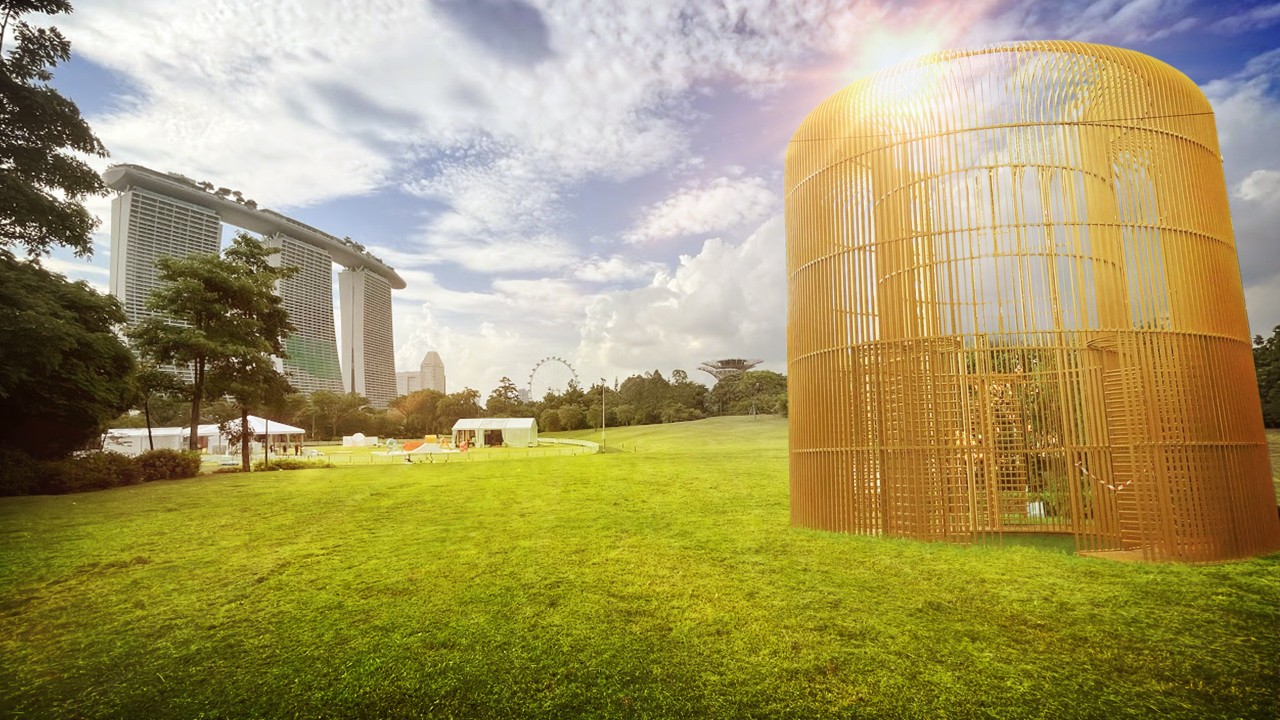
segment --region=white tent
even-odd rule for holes
[[[259,450],[268,443],[277,449],[272,452],[280,452],[279,448],[283,447],[286,453],[291,454],[294,448],[302,443],[305,430],[279,422],[249,415],[247,419],[252,436],[251,441],[251,452]],[[221,435],[216,424],[203,424],[198,427],[202,447],[207,447],[209,452],[221,454],[236,454],[240,446],[230,444],[227,438]],[[233,431],[240,428],[240,419],[232,419],[228,424]],[[204,438],[209,438],[207,444]]]
[[[103,438],[103,450],[135,456],[151,449],[153,444],[155,449],[181,450],[186,448],[186,429],[181,427],[152,427],[149,441],[147,428],[120,428],[107,430]]]
[[[534,418],[473,418],[458,420],[453,427],[453,444],[457,448],[464,440],[475,447],[484,447],[499,444],[511,447],[535,447],[538,443],[538,428]]]
[[[266,441],[277,447],[283,446],[291,448],[302,443],[305,431],[300,428],[250,415],[247,420],[252,434],[251,448],[259,452]],[[112,428],[104,434],[103,449],[130,455],[138,455],[151,449],[145,428]],[[198,444],[202,452],[214,454],[235,454],[239,446],[231,446],[227,438],[221,435],[216,424],[202,424],[197,427]],[[185,450],[188,446],[189,430],[184,427],[152,427],[151,434],[155,449]],[[233,428],[239,428],[239,418],[229,422]]]

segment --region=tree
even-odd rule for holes
[[[277,367],[273,358],[286,358],[285,339],[296,329],[290,321],[282,299],[274,290],[278,282],[296,273],[296,267],[277,267],[269,261],[279,249],[269,248],[250,236],[240,232],[224,254],[225,258],[243,268],[245,275],[239,307],[244,329],[257,344],[256,350],[247,342],[241,346],[241,351],[214,364],[211,380],[215,390],[234,399],[240,407],[242,471],[248,472],[250,468],[248,422],[249,409],[265,410],[268,405],[283,405],[285,397],[295,390]]]
[[[483,416],[483,412],[478,403],[480,395],[478,391],[470,388],[464,388],[464,390],[444,396],[437,406],[437,414],[434,429],[438,434],[449,434],[457,420],[464,418],[478,418]]]
[[[92,254],[92,233],[98,222],[81,203],[87,197],[107,193],[102,179],[77,154],[105,157],[106,150],[82,117],[76,105],[48,85],[55,65],[70,58],[70,44],[55,27],[32,27],[21,18],[31,12],[52,15],[72,12],[68,0],[0,0],[0,129],[0,197],[5,198],[0,214],[0,249],[36,256],[47,254],[54,245],[65,245],[82,257]]]
[[[140,354],[153,362],[190,368],[191,428],[200,424],[200,405],[206,395],[211,373],[220,373],[224,384],[232,383],[236,372],[257,373],[255,359],[265,354],[283,356],[283,339],[292,330],[280,299],[273,290],[276,281],[289,275],[294,269],[273,267],[268,258],[279,250],[265,247],[258,239],[241,231],[223,254],[197,253],[181,258],[168,257],[157,260],[161,285],[148,299],[147,306],[155,315],[145,319],[128,332]],[[190,449],[198,449],[198,434],[191,432]]]
[[[708,397],[708,406],[717,415],[739,415],[750,414],[754,411],[758,413],[785,412],[787,384],[785,376],[771,371],[747,371],[724,377],[712,388]]]
[[[1280,326],[1277,326],[1270,337],[1265,339],[1261,336],[1255,336],[1253,344],[1253,354],[1265,427],[1280,427]]]
[[[404,415],[403,428],[407,436],[420,436],[435,432],[438,407],[441,401],[445,398],[444,394],[434,390],[427,389],[414,392],[408,395],[399,397],[392,401],[391,407]]]
[[[238,437],[241,448],[242,472],[250,471],[250,442],[253,434],[248,431],[249,425],[248,418],[250,409],[262,409],[269,405],[283,405],[285,399],[294,389],[283,374],[275,368],[274,360],[264,353],[238,358],[218,365],[211,377],[211,388],[234,399],[240,410],[239,433]]]
[[[486,412],[489,417],[514,417],[525,411],[524,403],[521,399],[518,388],[509,377],[503,376],[498,385],[491,393],[486,402]]]
[[[36,262],[18,260],[0,251],[0,364],[0,446],[21,450],[35,457],[56,458],[82,446],[105,429],[107,422],[130,407],[133,358],[114,331],[125,317],[116,299],[100,295],[83,282],[72,282],[39,266]]]
[[[170,373],[149,362],[144,362],[139,364],[132,378],[132,403],[135,407],[141,403],[148,434],[148,450],[155,450],[152,434],[152,403],[154,398],[177,394],[181,389],[181,383]]]
[[[586,413],[583,407],[579,405],[562,405],[556,412],[558,416],[559,426],[559,430],[576,430],[585,428],[587,425]]]
[[[349,393],[341,394],[323,390],[314,392],[310,397],[310,403],[312,411],[327,422],[329,432],[327,437],[334,438],[339,436],[339,423],[359,413],[361,409],[368,405],[368,400],[357,393]]]
[[[49,86],[52,66],[69,58],[70,45],[55,28],[33,28],[21,18],[30,13],[58,14],[71,11],[66,0],[0,0],[0,199],[0,372],[0,446],[16,448],[41,457],[58,457],[79,446],[101,431],[107,421],[128,407],[128,377],[133,365],[132,358],[112,330],[125,319],[116,300],[96,294],[86,283],[74,283],[33,263],[19,261],[14,252],[38,257],[58,245],[71,247],[79,256],[91,254],[94,220],[80,202],[87,196],[106,193],[101,178],[75,154],[105,156],[105,150],[72,103]]]

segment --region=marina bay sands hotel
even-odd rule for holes
[[[393,269],[350,240],[341,239],[271,210],[258,209],[255,202],[229,190],[131,164],[112,165],[103,175],[106,184],[120,193],[112,202],[110,292],[122,302],[129,324],[153,314],[145,306],[148,297],[159,285],[157,259],[220,251],[222,222],[263,235],[269,245],[282,249],[274,260],[300,270],[282,282],[278,291],[297,331],[287,340],[283,368],[298,391],[356,392],[381,408],[396,396],[391,290],[405,288],[405,282]],[[340,352],[335,337],[332,267],[335,262],[345,267],[338,275],[342,346]]]

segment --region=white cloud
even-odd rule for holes
[[[697,255],[681,257],[677,268],[659,273],[647,287],[597,296],[588,306],[578,354],[584,362],[622,375],[659,368],[695,369],[699,361],[728,356],[750,356],[763,358],[780,371],[785,361],[785,326],[786,304],[783,220],[779,214],[764,222],[748,239],[738,245],[717,238],[706,241]]]
[[[1280,3],[1273,3],[1257,6],[1214,22],[1210,27],[1211,30],[1225,34],[1234,34],[1267,28],[1280,23]]]
[[[625,235],[626,241],[637,243],[718,232],[758,220],[777,209],[778,198],[760,177],[749,177],[735,179],[720,177],[705,185],[686,189],[646,209],[636,228]]]
[[[573,271],[573,276],[580,281],[595,283],[616,283],[651,278],[666,266],[659,263],[632,260],[619,256],[604,258],[594,256]]]
[[[1261,202],[1269,204],[1280,204],[1280,171],[1272,170],[1255,170],[1239,183],[1236,189],[1235,195],[1243,200],[1253,202]]]
[[[1280,282],[1280,255],[1276,243],[1276,228],[1280,226],[1280,142],[1280,99],[1275,94],[1280,88],[1280,50],[1274,50],[1251,59],[1239,74],[1205,84],[1203,88],[1215,111],[1227,184],[1231,190],[1230,201],[1237,251],[1239,255],[1252,333],[1269,335],[1271,328],[1280,324],[1280,304],[1274,302]]]
[[[1041,3],[1027,2],[1011,4],[997,10],[985,29],[980,27],[977,32],[996,40],[1031,38],[1060,38],[1085,41],[1133,44],[1151,41],[1189,31],[1201,24],[1200,18],[1187,14],[1198,9],[1191,0],[1070,0],[1060,3]]]
[[[536,361],[548,354],[570,355],[576,340],[576,327],[572,321],[581,315],[581,307],[565,308],[568,298],[560,298],[557,307],[544,309],[517,300],[540,294],[537,288],[507,288],[513,294],[495,294],[484,307],[461,313],[430,303],[415,305],[397,304],[394,309],[397,367],[403,369],[417,368],[427,351],[436,350],[445,364],[448,390],[453,393],[465,387],[477,388],[485,397],[504,375],[522,386]]]
[[[414,368],[430,348],[444,355],[454,389],[469,384],[482,390],[551,353],[570,357],[587,375],[692,368],[701,360],[727,355],[756,355],[783,369],[785,298],[779,191],[763,163],[781,157],[790,128],[765,134],[767,148],[720,148],[712,113],[725,95],[809,108],[843,82],[890,59],[942,47],[1039,36],[1135,43],[1199,27],[1263,27],[1276,5],[1253,8],[1231,22],[1184,0],[930,3],[904,6],[854,0],[834,12],[829,1],[619,2],[604,7],[596,0],[534,1],[546,26],[545,47],[533,62],[514,62],[491,42],[419,0],[331,0],[320,10],[300,0],[262,4],[238,0],[193,5],[175,0],[84,0],[63,23],[78,53],[118,73],[130,94],[91,122],[119,162],[135,162],[241,189],[264,205],[287,208],[396,187],[423,199],[423,214],[404,242],[384,242],[374,251],[400,269],[410,287],[396,293],[396,332],[401,366]],[[1280,170],[1280,111],[1273,93],[1277,52],[1257,58],[1244,73],[1205,86],[1217,110],[1237,235],[1256,329],[1280,303],[1257,304],[1274,297],[1280,256],[1268,242],[1277,226],[1274,173]],[[669,197],[636,211],[625,245],[590,244],[587,235],[616,233],[615,227],[575,227],[571,199],[597,183],[673,184]],[[673,266],[652,261],[663,239],[712,237]],[[673,187],[722,166],[724,177]],[[759,120],[748,111],[732,122],[749,125]],[[105,226],[94,241],[106,248]]]
[[[56,257],[45,257],[40,260],[41,266],[48,270],[65,275],[73,279],[86,279],[85,275],[96,278],[106,278],[109,273],[107,268],[84,262],[60,259]]]

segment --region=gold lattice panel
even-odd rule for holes
[[[786,161],[786,192],[792,520],[795,525],[857,533],[968,541],[1017,532],[1068,533],[1082,551],[1113,552],[1149,559],[1209,560],[1242,557],[1280,549],[1280,530],[1256,386],[1241,282],[1212,110],[1191,80],[1153,58],[1122,49],[1074,42],[1028,42],[935,54],[864,78],[832,96],[810,114],[792,139]]]

